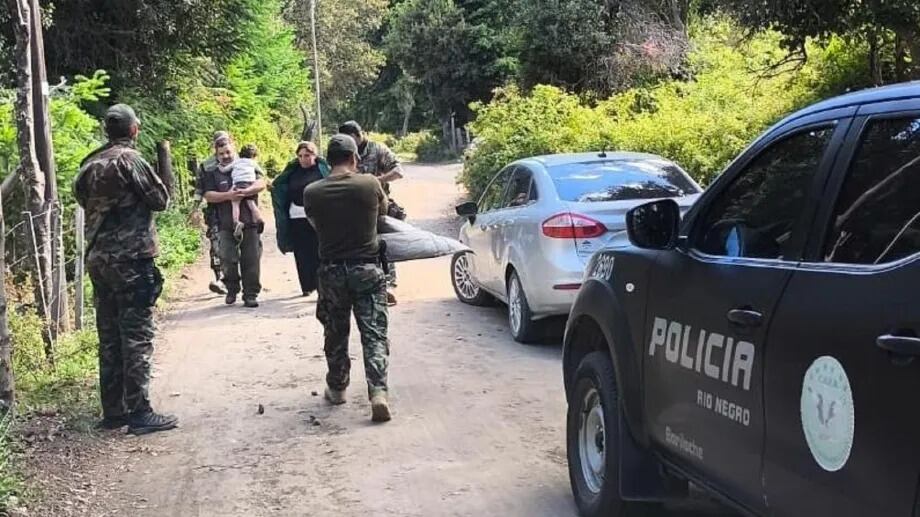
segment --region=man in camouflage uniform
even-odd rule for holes
[[[77,201],[85,210],[87,246],[86,262],[94,290],[99,348],[100,389],[103,412],[102,428],[115,429],[127,424],[129,433],[137,435],[176,428],[178,420],[174,416],[157,414],[152,410],[149,399],[149,384],[154,333],[153,307],[162,289],[162,277],[153,260],[159,254],[153,212],[166,209],[174,181],[171,176],[159,177],[135,148],[140,121],[128,105],[118,104],[107,110],[104,122],[108,143],[88,156],[83,162],[73,188]]]
[[[325,179],[311,184],[304,190],[304,209],[318,235],[320,260],[317,317],[325,327],[325,351],[328,368],[325,398],[335,405],[345,403],[345,391],[350,381],[350,360],[348,350],[350,318],[353,312],[361,337],[368,393],[371,403],[373,422],[385,422],[390,420],[387,379],[389,344],[387,336],[388,320],[386,296],[386,278],[380,262],[380,242],[377,232],[377,218],[386,212],[387,197],[379,181],[372,176],[357,173],[357,145],[349,135],[337,134],[330,141],[327,151],[327,161],[332,166],[331,174]]]
[[[220,257],[219,226],[216,207],[209,203],[205,203],[204,214],[204,223],[206,227],[206,236],[209,242],[209,252],[210,266],[216,278],[209,283],[209,289],[216,294],[227,294],[222,277],[222,267]],[[213,154],[200,164],[196,173],[193,214],[198,214],[199,207],[204,201],[204,188],[203,183],[205,176],[205,171],[211,171],[218,167],[218,160],[216,154]],[[225,131],[219,131],[214,134],[212,142],[224,138],[230,139],[230,135]]]
[[[201,188],[205,200],[213,206],[219,231],[218,238],[223,279],[227,292],[225,303],[229,305],[235,304],[241,291],[244,305],[248,308],[255,308],[259,306],[257,298],[261,291],[260,268],[262,249],[261,236],[264,225],[256,220],[246,203],[241,203],[239,220],[244,223],[242,239],[235,239],[232,209],[232,201],[245,199],[252,196],[257,196],[266,186],[263,170],[256,168],[257,181],[244,190],[233,190],[232,173],[233,164],[237,157],[234,142],[227,132],[218,132],[215,136],[213,143],[216,158],[215,162],[206,162],[202,172]]]
[[[380,181],[386,194],[390,196],[390,184],[404,177],[402,168],[399,160],[395,153],[384,144],[367,139],[360,125],[355,121],[347,121],[339,127],[339,133],[346,134],[352,136],[358,145],[358,172],[373,175]],[[389,263],[388,285],[391,289],[396,287],[396,266]],[[396,298],[392,292],[387,292],[388,305],[396,305]]]

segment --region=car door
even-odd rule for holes
[[[914,395],[920,392],[920,291],[920,130],[920,102],[913,102],[915,112],[888,113],[889,105],[876,106],[854,123],[847,149],[826,194],[826,204],[814,227],[807,262],[796,270],[778,307],[767,353],[765,400],[767,416],[765,484],[774,515],[915,516],[916,488],[920,472],[920,399]]]
[[[497,267],[496,263],[499,259],[499,247],[496,239],[499,235],[499,229],[498,225],[499,213],[503,205],[508,184],[515,168],[510,166],[503,169],[497,174],[486,188],[478,203],[479,212],[471,223],[468,234],[470,248],[474,251],[473,260],[474,274],[479,285],[494,294],[504,296],[503,289],[497,288],[495,278]]]
[[[538,237],[538,224],[534,222],[532,207],[536,200],[536,189],[533,183],[533,172],[522,164],[515,168],[505,195],[502,208],[496,215],[498,230],[495,235],[499,252],[497,263],[497,281],[501,282],[499,287],[505,289],[505,267],[516,260],[515,265],[519,268],[518,272],[526,286],[528,279],[523,254],[533,249],[535,241]]]
[[[651,282],[647,312],[647,352],[645,356],[645,405],[653,436],[670,459],[753,512],[763,511],[761,464],[764,429],[762,388],[767,332],[774,310],[794,266],[802,256],[807,225],[814,214],[813,196],[823,185],[832,162],[833,152],[846,134],[839,120],[803,121],[761,141],[738,160],[704,196],[697,211],[685,226],[687,236],[678,249],[661,253]]]

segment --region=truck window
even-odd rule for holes
[[[695,244],[696,249],[709,255],[766,259],[797,258],[801,250],[790,249],[792,232],[807,203],[808,194],[833,132],[833,128],[820,128],[795,134],[772,144],[763,151],[733,180],[732,184],[713,199],[700,223]]]
[[[836,203],[825,247],[824,257],[827,262],[869,265],[891,262],[916,254],[920,249],[920,117],[906,117],[873,121],[867,126]]]

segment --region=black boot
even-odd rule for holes
[[[142,412],[133,414],[128,420],[128,434],[141,435],[162,431],[167,431],[178,427],[178,418],[172,415],[162,415],[150,410]]]
[[[225,303],[228,305],[232,305],[236,303],[237,297],[237,293],[230,293],[228,292],[225,299]]]
[[[103,419],[96,423],[95,428],[98,430],[116,430],[128,424],[128,418],[122,414],[118,416],[110,417],[103,417]]]

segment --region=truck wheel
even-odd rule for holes
[[[567,451],[570,481],[576,503],[582,517],[618,517],[624,513],[625,504],[620,497],[618,477],[619,445],[618,432],[618,393],[613,366],[609,357],[604,352],[592,352],[581,361],[573,380],[573,390],[568,407],[567,424]]]
[[[476,306],[483,306],[487,305],[492,301],[491,296],[482,289],[475,281],[472,274],[471,262],[470,257],[471,253],[467,252],[457,253],[452,259],[451,266],[451,277],[453,288],[458,299],[463,303]]]
[[[519,277],[515,270],[509,274],[507,289],[509,324],[512,336],[517,342],[524,343],[530,343],[534,341],[538,334],[538,323],[533,320],[533,314],[530,308]]]

